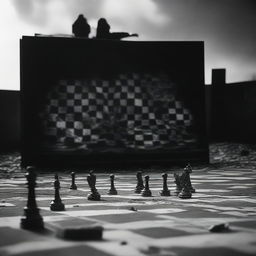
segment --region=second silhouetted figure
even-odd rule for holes
[[[138,34],[130,34],[126,32],[110,32],[110,26],[105,18],[100,18],[98,21],[96,36],[97,39],[110,39],[121,40],[122,38],[135,36],[138,37]]]

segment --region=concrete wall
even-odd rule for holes
[[[20,138],[20,92],[16,91],[0,90],[0,150],[1,152],[5,151],[16,150],[19,148]]]
[[[210,131],[210,141],[228,141],[246,143],[256,143],[256,81],[252,81],[235,83],[225,83],[225,74],[224,69],[220,69],[213,72],[212,85],[206,85],[207,89],[211,95],[211,105],[208,112],[211,118]]]

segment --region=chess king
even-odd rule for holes
[[[26,176],[28,188],[28,198],[26,207],[24,209],[24,217],[21,218],[21,222],[20,224],[21,228],[31,230],[40,230],[44,229],[44,224],[43,219],[40,214],[39,211],[39,207],[38,209],[35,196],[36,178],[35,167],[27,167],[27,171]]]

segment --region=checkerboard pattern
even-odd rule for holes
[[[122,74],[107,80],[100,78],[77,80],[60,80],[56,86],[48,93],[45,103],[40,115],[43,123],[45,136],[56,143],[68,145],[83,145],[85,149],[105,147],[116,147],[136,149],[151,149],[174,146],[180,146],[188,144],[192,144],[196,142],[196,137],[188,131],[193,124],[193,118],[191,112],[184,105],[182,101],[175,96],[175,86],[165,74],[155,75],[130,73],[128,74]]]
[[[42,256],[63,255],[128,256],[170,255],[185,256],[189,255],[206,256],[249,256],[256,255],[256,196],[255,192],[256,176],[255,168],[237,168],[224,167],[216,170],[213,165],[209,167],[195,168],[191,175],[192,186],[197,190],[190,199],[181,199],[175,195],[175,186],[173,172],[169,168],[168,175],[168,187],[171,192],[171,196],[162,196],[158,193],[163,189],[163,180],[161,175],[167,168],[139,168],[144,174],[150,174],[149,186],[153,197],[144,197],[140,194],[134,193],[137,183],[135,169],[132,171],[125,169],[115,172],[115,185],[118,195],[109,195],[110,183],[110,173],[106,168],[96,172],[97,178],[96,187],[101,196],[101,201],[86,200],[91,191],[86,181],[89,169],[82,169],[76,173],[76,180],[77,190],[70,189],[71,178],[67,169],[58,169],[60,183],[61,185],[60,194],[62,201],[65,205],[65,211],[50,211],[50,204],[54,197],[54,169],[49,168],[47,172],[38,168],[37,174],[36,200],[47,231],[42,233],[25,230],[20,228],[21,219],[24,215],[24,208],[28,199],[27,192],[27,182],[23,171],[15,174],[12,178],[0,178],[0,232],[1,236],[0,245],[0,255],[11,256]],[[79,230],[93,226],[103,226],[103,240],[88,241],[84,236],[82,241],[75,241],[62,238],[63,231],[68,228]],[[213,225],[230,227],[213,232],[208,231]],[[175,173],[183,170],[175,168]]]

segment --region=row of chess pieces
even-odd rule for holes
[[[24,209],[24,215],[21,220],[21,227],[25,229],[37,230],[42,228],[44,226],[43,219],[40,214],[37,206],[35,194],[36,180],[36,171],[34,167],[27,167],[27,171],[26,175],[28,190],[28,196],[27,205]],[[185,199],[191,198],[195,190],[191,184],[190,173],[192,173],[192,169],[189,163],[184,169],[182,174],[174,173],[175,182],[176,186],[174,193],[176,195],[180,198]],[[134,193],[139,194],[144,197],[151,197],[152,193],[149,186],[149,175],[145,175],[143,182],[142,172],[138,171],[136,175],[137,179],[137,184],[135,188]],[[50,209],[53,211],[65,211],[65,206],[61,199],[60,194],[60,183],[58,174],[55,174],[54,188],[55,190],[54,200],[50,204]],[[101,200],[101,196],[96,187],[96,176],[92,170],[87,177],[87,181],[91,191],[88,195],[87,199],[90,200],[97,201]],[[163,189],[159,192],[161,196],[171,196],[171,192],[168,188],[167,181],[167,173],[162,174],[163,182]],[[115,175],[111,173],[110,178],[110,188],[108,192],[109,195],[117,195],[118,191],[116,190],[114,182],[115,180]],[[70,189],[77,190],[77,186],[75,182],[75,172],[71,172],[71,181]]]
[[[190,174],[193,171],[189,163],[184,169],[181,175],[174,173],[176,188],[174,194],[183,199],[187,199],[192,197],[192,195],[195,191],[191,183]],[[144,176],[144,180],[143,182],[142,172],[140,171],[136,173],[137,180],[137,184],[134,193],[139,194],[144,197],[151,197],[152,193],[149,187],[149,179],[150,179],[149,175]],[[101,196],[96,187],[96,176],[92,170],[87,177],[87,181],[91,191],[87,198],[88,200],[92,200],[97,201],[101,200]],[[158,193],[162,196],[171,196],[171,192],[168,188],[167,181],[168,176],[166,172],[162,174],[163,182],[163,189]],[[108,192],[109,195],[117,195],[118,193],[114,183],[115,179],[115,175],[111,173],[110,178],[110,188]],[[76,190],[77,188],[75,181],[75,172],[71,173],[72,182],[69,189]],[[58,176],[56,173],[55,178],[55,183],[58,185],[55,185],[55,191],[57,191],[57,199],[59,198],[58,193],[59,187],[60,189]],[[55,210],[54,206],[52,210]]]

